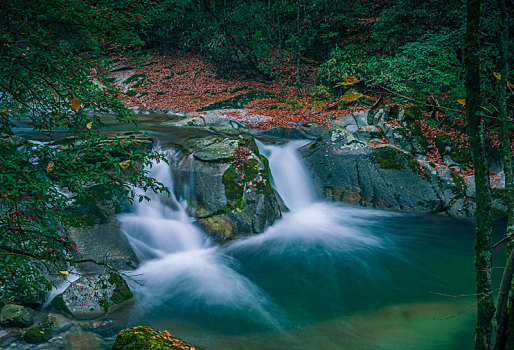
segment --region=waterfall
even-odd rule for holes
[[[278,330],[291,322],[291,311],[285,311],[276,299],[267,293],[278,286],[280,290],[288,290],[290,285],[297,301],[304,306],[311,298],[303,292],[310,293],[311,282],[296,276],[291,267],[305,275],[312,275],[325,283],[316,290],[324,296],[311,312],[325,308],[329,312],[343,301],[332,292],[344,284],[340,271],[345,271],[345,277],[359,276],[360,280],[365,280],[366,271],[370,269],[368,256],[371,249],[382,249],[385,241],[375,236],[365,227],[373,217],[388,215],[383,212],[353,208],[316,201],[309,177],[297,152],[306,141],[293,141],[282,145],[266,145],[258,143],[261,152],[269,158],[274,187],[291,211],[262,234],[240,239],[223,246],[215,245],[186,213],[186,203],[180,203],[172,193],[153,195],[150,202],[135,203],[133,213],[120,215],[121,226],[142,262],[136,273],[142,285],[132,285],[133,290],[139,295],[140,319],[146,319],[150,322],[171,317],[187,319],[196,322],[207,319],[208,327],[225,329],[232,327],[243,331]],[[153,164],[150,175],[173,190],[173,182],[168,164]],[[261,275],[269,268],[273,270],[264,273],[273,279],[268,281]]]
[[[171,253],[201,249],[210,243],[199,228],[193,225],[192,220],[186,212],[186,204],[179,202],[172,192],[173,186],[169,164],[162,162],[153,164],[150,174],[170,189],[171,194],[148,194],[152,200],[134,204],[134,211],[129,214],[121,215],[119,219],[123,229],[127,235],[136,253],[141,260],[158,257],[163,257]],[[142,189],[136,189],[137,194],[142,194]]]
[[[289,209],[294,211],[307,206],[313,203],[315,198],[310,179],[297,151],[301,147],[310,142],[303,140],[289,142],[284,145],[266,145],[261,142],[257,142],[260,152],[268,158],[272,175],[274,187],[281,196],[284,202]]]

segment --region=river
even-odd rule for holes
[[[142,263],[131,283],[137,299],[126,320],[127,325],[147,325],[166,330],[187,341],[210,350],[221,349],[375,349],[455,350],[472,348],[474,323],[473,297],[451,297],[474,293],[473,247],[474,231],[473,222],[450,219],[444,216],[420,216],[360,208],[317,200],[301,160],[296,151],[305,141],[294,141],[281,145],[259,144],[261,152],[269,158],[274,187],[290,210],[264,233],[219,246],[203,233],[187,213],[186,205],[173,196],[154,195],[152,201],[135,204],[134,212],[120,216],[120,222]],[[153,166],[152,175],[172,188],[171,172],[167,164],[162,162]]]

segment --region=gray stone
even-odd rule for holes
[[[139,262],[132,248],[125,235],[120,229],[120,225],[114,216],[109,223],[101,224],[96,224],[91,226],[77,227],[70,227],[69,232],[71,237],[76,244],[78,253],[82,255],[83,259],[91,259],[99,262],[106,263],[115,268],[122,270],[131,270],[137,268]],[[93,263],[88,263],[84,264],[80,264],[81,271],[87,273],[99,273],[103,271],[104,267]]]
[[[432,176],[426,172],[418,161],[410,154],[390,145],[372,147],[360,141],[356,141],[348,131],[338,126],[328,131],[312,145],[303,147],[300,151],[304,156],[308,167],[314,179],[315,186],[319,194],[324,198],[377,208],[389,208],[402,211],[423,213],[440,211],[444,209],[444,205],[437,190],[435,189]]]
[[[33,310],[23,306],[17,305],[9,304],[4,306],[1,310],[0,315],[0,325],[7,327],[27,327],[33,324]]]
[[[212,136],[190,140],[184,140],[181,145],[181,151],[174,156],[172,170],[177,193],[180,197],[187,199],[191,214],[197,218],[198,224],[219,241],[226,241],[240,236],[253,234],[262,232],[281,216],[279,201],[276,197],[271,182],[267,160],[260,153],[252,136]]]
[[[353,117],[355,120],[355,122],[358,127],[358,128],[362,128],[368,125],[368,113],[366,112],[361,112],[353,115]]]
[[[127,284],[119,274],[111,272],[106,274],[85,276],[74,282],[61,294],[55,297],[51,303],[54,307],[63,312],[68,313],[79,319],[90,319],[105,314],[115,306],[134,297]]]

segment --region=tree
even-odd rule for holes
[[[475,249],[476,291],[478,301],[475,346],[476,350],[490,350],[492,327],[492,320],[495,309],[491,289],[491,279],[492,257],[491,251],[492,229],[492,222],[490,209],[491,197],[488,172],[489,168],[485,152],[485,146],[483,124],[480,106],[480,78],[478,50],[479,51],[480,0],[467,0],[467,21],[465,47],[466,93],[466,111],[469,139],[472,151],[475,176],[476,198],[476,225],[475,232],[476,236]]]
[[[22,298],[40,294],[42,288],[50,288],[51,284],[43,273],[66,274],[77,259],[74,244],[68,234],[68,226],[88,224],[89,214],[76,210],[86,203],[97,203],[99,191],[129,199],[133,184],[157,191],[167,190],[148,175],[144,166],[161,156],[143,147],[138,138],[124,138],[108,137],[100,131],[102,124],[101,113],[110,113],[122,122],[133,122],[132,115],[117,98],[117,91],[106,78],[102,55],[106,51],[135,49],[144,44],[139,35],[141,24],[135,20],[139,8],[136,2],[125,2],[122,13],[100,1],[26,0],[9,0],[0,3],[0,76],[0,271],[0,290],[4,295]],[[39,142],[30,141],[15,131],[27,122],[32,129],[29,133],[38,138]]]

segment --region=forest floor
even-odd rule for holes
[[[249,127],[267,129],[278,126],[296,127],[300,123],[316,123],[322,126],[329,126],[338,116],[369,110],[373,104],[376,107],[395,103],[390,94],[374,91],[363,91],[367,104],[355,104],[345,109],[338,109],[340,99],[318,89],[316,85],[317,63],[313,62],[304,63],[302,67],[302,87],[299,91],[296,86],[296,66],[286,59],[278,72],[279,77],[270,81],[240,77],[221,77],[214,65],[197,55],[192,54],[178,55],[166,55],[152,53],[147,61],[141,63],[124,57],[118,59],[111,77],[117,77],[120,88],[120,98],[128,107],[159,108],[170,108],[188,112],[190,117],[196,117],[208,112],[195,112],[199,109],[211,104],[253,91],[264,91],[274,94],[269,97],[255,99],[244,106],[245,118],[239,108],[224,113],[237,120],[259,115],[268,117],[264,121],[252,123]],[[426,123],[427,119],[434,119],[432,112],[427,109],[419,123],[421,129],[429,144],[427,158],[437,164],[444,164],[443,158],[436,146],[437,134],[442,134],[465,147],[469,147],[468,137],[461,119],[459,123],[450,126],[443,123],[444,116],[435,116],[441,122],[436,127],[433,123]],[[498,134],[490,132],[492,147],[499,147]],[[473,173],[472,167],[459,171],[465,176]],[[128,78],[121,73],[129,69],[133,72]],[[389,123],[398,123],[395,119]]]

